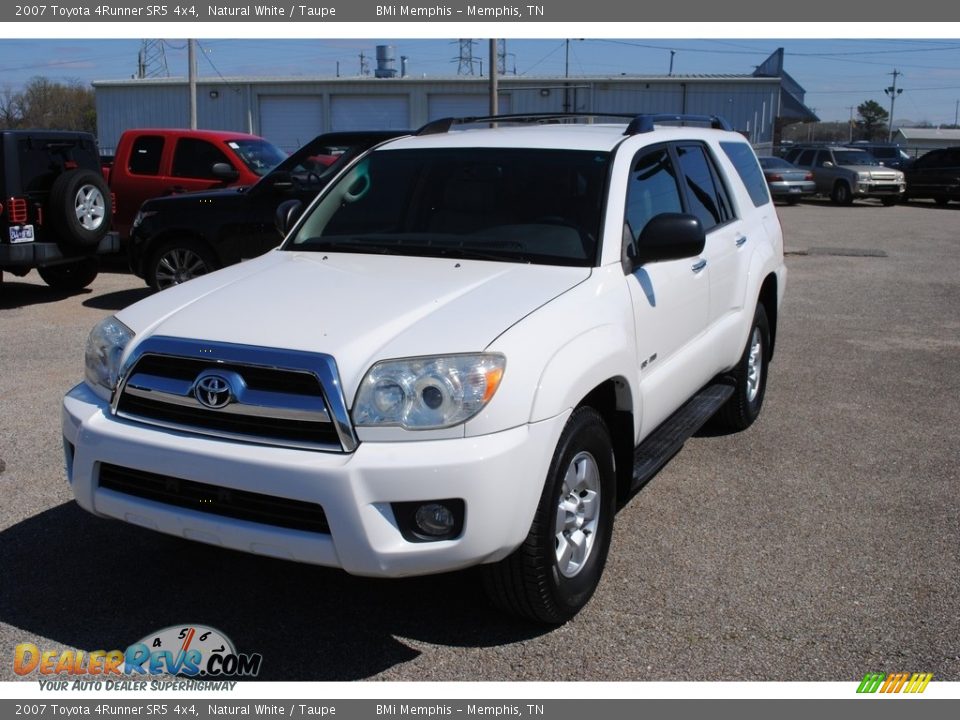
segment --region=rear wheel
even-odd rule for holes
[[[946,206],[949,202],[949,198],[942,196],[938,196],[934,198],[935,204],[939,206]]]
[[[47,285],[55,289],[70,292],[78,291],[88,286],[97,277],[99,270],[99,260],[91,257],[82,259],[67,263],[37,268],[38,273]]]
[[[734,393],[713,418],[713,424],[723,431],[734,432],[744,430],[752,424],[760,412],[765,394],[770,343],[769,323],[763,304],[758,304],[745,348],[740,360],[732,373],[734,384]]]
[[[188,240],[184,241],[169,241],[160,246],[152,255],[147,264],[145,276],[148,284],[155,290],[161,290],[187,281],[218,269],[218,265],[211,251],[200,243]]]
[[[898,201],[898,197],[883,197],[881,200],[882,205],[887,207],[895,205]]]
[[[604,569],[610,542],[616,503],[615,468],[610,434],[601,416],[593,408],[581,407],[574,411],[563,430],[550,467],[542,495],[526,540],[514,553],[498,563],[483,567],[485,589],[492,602],[502,609],[543,623],[560,624],[572,618],[592,597]]]

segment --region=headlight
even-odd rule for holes
[[[493,397],[502,379],[506,360],[501,354],[465,354],[384,361],[375,364],[366,375],[358,392],[353,412],[354,423],[358,426],[399,426],[411,430],[444,428],[462,424],[477,414]]]
[[[104,319],[93,328],[88,338],[85,353],[85,376],[87,381],[98,394],[104,396],[103,389],[112,392],[116,387],[120,366],[120,359],[127,345],[135,334],[115,317],[111,316]]]
[[[868,172],[857,172],[858,180],[862,182],[871,180],[871,174]]]

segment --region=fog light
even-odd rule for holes
[[[429,503],[420,506],[416,511],[414,518],[418,530],[425,534],[432,536],[441,536],[450,534],[454,528],[456,520],[453,512],[444,505],[437,503]]]

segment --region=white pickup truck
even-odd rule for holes
[[[487,592],[499,607],[544,623],[562,623],[583,608],[597,587],[608,553],[615,513],[708,418],[732,432],[749,427],[761,409],[785,282],[781,228],[755,155],[743,137],[712,117],[707,128],[688,124],[705,118],[638,116],[629,121],[581,123],[551,117],[540,123],[500,117],[493,127],[459,130],[449,120],[432,123],[416,134],[384,142],[345,168],[306,209],[281,205],[277,222],[288,232],[282,246],[264,256],[173,287],[108,317],[92,330],[86,351],[86,379],[65,395],[62,421],[68,478],[78,503],[90,512],[188,539],[279,558],[336,567],[358,575],[394,577],[441,572],[481,564]]]

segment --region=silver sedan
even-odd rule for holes
[[[816,188],[812,173],[808,170],[800,168],[781,158],[770,156],[762,156],[758,159],[772,196],[775,200],[779,199],[785,201],[789,204],[794,204],[804,197],[812,196],[815,192]]]

